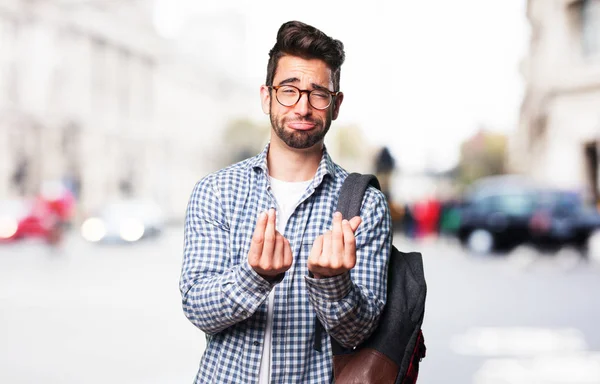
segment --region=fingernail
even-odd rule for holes
[[[334,217],[339,218],[343,215],[339,212],[335,212],[334,215]]]
[[[347,219],[343,219],[345,220],[342,220],[342,224],[344,225],[349,224],[349,221]]]
[[[266,212],[263,211],[259,213],[258,218],[259,219],[264,219],[266,215]]]

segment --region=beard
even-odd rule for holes
[[[328,115],[324,121],[309,117],[294,119],[288,119],[284,118],[278,119],[278,115],[270,114],[271,126],[279,138],[288,146],[295,149],[307,149],[324,140],[324,138],[330,127],[331,123],[331,119]],[[286,130],[285,125],[288,122],[308,122],[315,125],[313,129],[306,131]]]

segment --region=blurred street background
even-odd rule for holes
[[[332,158],[349,171],[377,173],[391,208],[395,243],[402,250],[423,252],[429,297],[423,326],[428,352],[422,363],[419,384],[600,384],[600,0],[498,0],[372,1],[352,6],[340,1],[291,3],[226,0],[211,4],[186,0],[0,0],[0,383],[192,383],[204,346],[204,335],[184,318],[178,289],[185,208],[195,182],[208,173],[260,152],[268,140],[270,124],[260,107],[259,88],[265,79],[268,54],[281,23],[295,19],[314,25],[345,44],[347,58],[340,79],[345,102],[325,141]]]
[[[182,313],[177,285],[180,265],[177,249],[182,245],[181,229],[171,227],[161,238],[120,246],[90,244],[74,233],[66,238],[62,249],[50,249],[42,242],[30,241],[6,245],[0,258],[0,301],[2,308],[0,319],[0,383],[94,384],[107,383],[139,384],[156,383],[189,383],[193,381],[204,345],[204,336],[189,323]],[[474,257],[452,242],[427,241],[418,243],[399,237],[395,243],[403,249],[417,249],[424,253],[428,285],[427,313],[423,327],[429,354],[422,362],[420,383],[479,383],[483,384],[510,383],[600,383],[600,311],[596,294],[600,289],[600,268],[582,264],[566,255],[556,258],[517,252],[507,257]]]

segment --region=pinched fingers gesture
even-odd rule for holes
[[[266,279],[270,280],[275,278],[289,269],[292,264],[292,254],[289,241],[280,234],[276,229],[276,213],[274,209],[271,209],[267,212],[263,212],[259,215],[252,239],[248,257],[249,265],[260,275]]]
[[[333,225],[331,230],[316,238],[310,253],[307,264],[309,271],[317,278],[337,276],[350,270],[356,265],[356,245],[354,233],[362,221],[358,215],[350,220],[342,220],[342,213],[336,212],[333,217]]]

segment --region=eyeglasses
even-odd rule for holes
[[[303,93],[308,93],[308,101],[311,106],[316,109],[321,110],[328,108],[331,104],[333,97],[337,96],[340,92],[334,92],[327,90],[320,89],[308,90],[303,90],[291,85],[284,85],[280,86],[269,86],[269,88],[275,90],[276,98],[281,105],[288,107],[294,106],[300,99]]]

